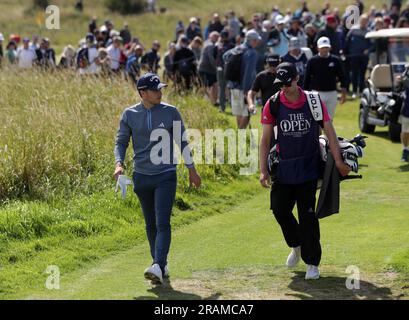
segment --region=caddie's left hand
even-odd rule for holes
[[[341,176],[344,177],[348,176],[349,172],[350,174],[351,168],[349,166],[342,161],[338,161],[340,162],[336,162],[336,166]]]

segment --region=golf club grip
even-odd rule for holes
[[[346,180],[361,179],[364,177],[361,175],[349,175],[345,177],[341,177],[340,179],[341,181]]]

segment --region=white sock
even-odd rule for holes
[[[404,146],[404,150],[405,150],[409,151],[409,146],[405,147]]]

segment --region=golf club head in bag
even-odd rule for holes
[[[276,179],[277,172],[279,161],[279,154],[277,148],[277,144],[275,144],[271,149],[268,155],[268,162],[267,164],[268,172],[271,178],[271,182],[273,183]]]
[[[124,199],[126,198],[127,186],[129,185],[133,185],[133,183],[131,179],[124,175],[119,175],[116,186],[115,191],[117,194],[118,190],[118,186],[121,190],[121,194],[123,200]]]
[[[364,155],[364,149],[366,145],[365,139],[368,137],[357,134],[353,139],[349,140],[342,137],[338,137],[339,145],[341,150],[341,154],[344,162],[349,166],[353,172],[357,173],[359,169],[358,158],[362,158]],[[327,138],[323,134],[319,138],[319,144],[320,148],[321,160],[325,163],[327,160],[327,155],[329,151],[329,143]],[[360,175],[356,177],[361,177]]]

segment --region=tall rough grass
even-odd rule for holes
[[[113,154],[113,147],[120,116],[124,108],[139,102],[139,97],[132,84],[120,78],[105,79],[101,78],[81,78],[71,72],[53,73],[33,72],[17,73],[8,71],[0,74],[1,91],[0,100],[0,198],[2,202],[12,199],[47,199],[55,197],[71,197],[76,194],[88,194],[105,189],[113,184],[112,175],[114,161]],[[226,127],[228,121],[226,117],[218,114],[203,99],[196,96],[181,96],[171,93],[168,98],[165,94],[164,100],[179,106],[187,126],[200,129],[216,127]],[[131,168],[132,147],[127,152],[127,166]],[[203,168],[205,175],[214,174],[214,168]],[[225,168],[229,172],[233,173],[234,168]]]

